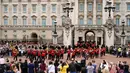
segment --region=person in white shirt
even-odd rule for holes
[[[55,67],[53,63],[53,62],[50,61],[47,69],[48,73],[55,73]]]
[[[91,62],[89,62],[87,68],[87,73],[93,73],[94,69],[94,67],[93,67]]]

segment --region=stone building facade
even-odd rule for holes
[[[107,33],[108,33],[105,27],[103,26],[105,25],[108,18],[108,12],[105,12],[104,8],[106,5],[106,1],[108,0],[0,0],[0,12],[1,10],[0,17],[0,23],[1,21],[0,28],[0,39],[6,41],[6,40],[10,41],[14,40],[19,41],[24,41],[22,40],[28,41],[32,41],[30,40],[36,39],[42,42],[46,42],[48,43],[52,42],[52,35],[54,27],[54,21],[57,21],[57,27],[58,39],[58,43],[62,43],[62,45],[64,40],[65,40],[63,37],[63,33],[64,33],[62,25],[66,16],[66,13],[64,13],[63,8],[64,7],[66,2],[69,2],[73,8],[73,12],[71,12],[69,17],[72,19],[72,23],[74,26],[74,34],[72,36],[72,40],[74,37],[74,43],[76,44],[78,40],[87,41],[96,41],[96,43],[103,44],[110,44],[112,45],[117,44],[121,44],[121,39],[120,34],[121,36],[122,29],[121,25],[122,25],[121,21],[124,20],[125,20],[125,31],[126,33],[125,42],[127,45],[130,41],[130,15],[130,1],[128,0],[111,0],[113,6],[114,4],[116,8],[115,11],[116,12],[111,12],[111,18],[113,19],[114,23],[113,25],[116,25],[112,33],[111,38],[109,38]]]

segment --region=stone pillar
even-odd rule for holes
[[[71,44],[72,42],[72,23],[70,18],[68,17],[67,16],[63,25],[64,29],[63,27],[64,34],[63,35],[64,37],[64,41],[63,42],[66,47],[68,47],[68,46],[73,44]]]
[[[114,45],[114,29],[112,27],[111,36],[112,37],[107,36],[109,35],[107,28],[105,28],[106,35],[105,36],[106,41],[106,45],[109,47]]]
[[[53,44],[57,44],[57,39],[58,35],[56,34],[51,35],[53,36]]]
[[[107,27],[105,29],[106,34],[105,35],[106,44],[108,47],[113,46],[114,46],[114,30],[113,26],[114,28],[114,23],[113,19],[109,18],[107,19],[109,20],[107,20],[105,25],[103,26]]]
[[[64,36],[63,34],[64,38],[64,42],[63,40],[64,45],[68,47],[68,46],[73,44],[71,44],[72,40],[72,35],[71,31],[72,33],[72,28],[68,29],[64,28],[63,30],[64,32]]]

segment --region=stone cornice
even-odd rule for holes
[[[11,29],[10,30],[14,29],[21,30],[25,29],[30,30],[41,30],[42,29],[49,30],[53,28],[53,26],[49,25],[45,26],[39,25],[0,25],[0,29],[9,29],[7,30]],[[63,27],[61,25],[57,25],[57,28],[58,30],[62,30]]]

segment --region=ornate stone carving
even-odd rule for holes
[[[111,37],[112,33],[112,29],[115,27],[113,19],[109,18],[108,19],[106,22],[106,25],[103,25],[107,28],[109,39]]]

